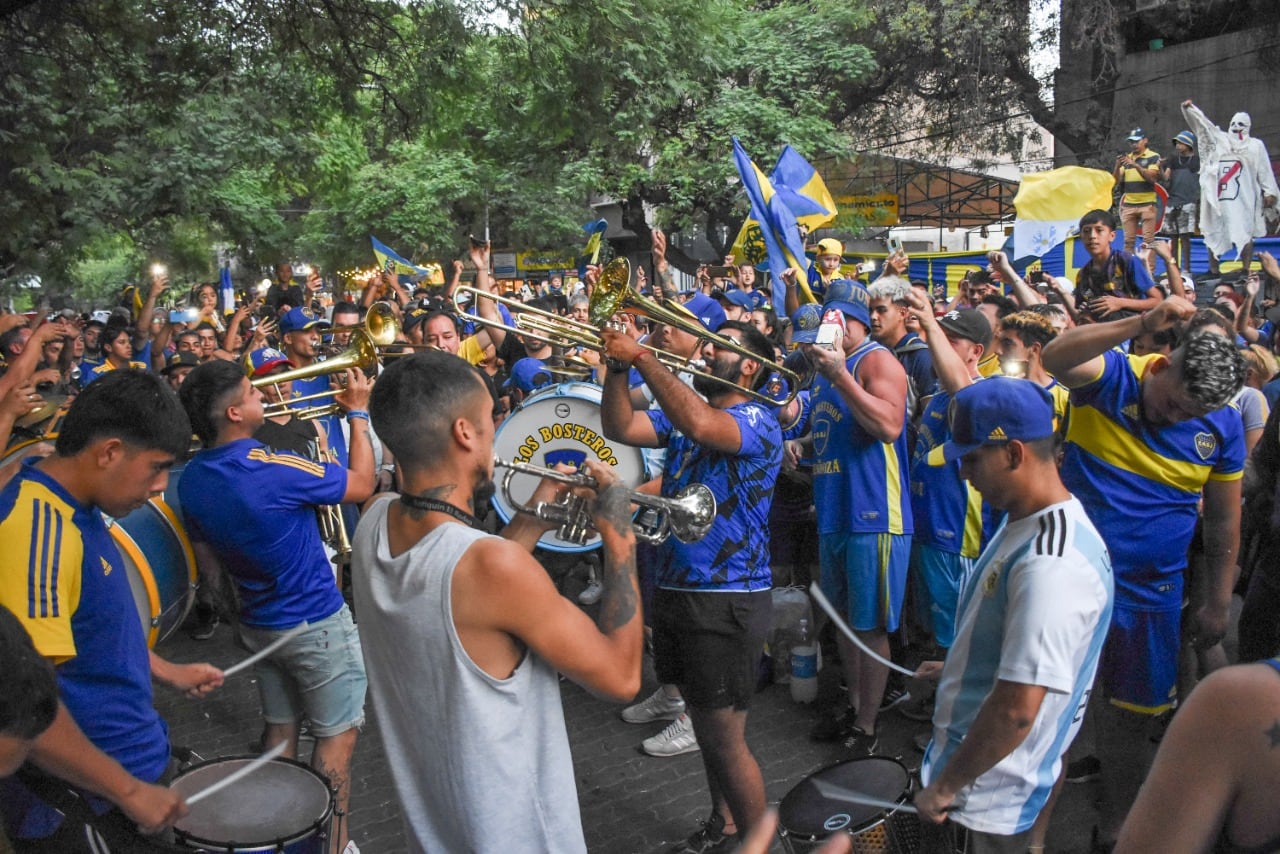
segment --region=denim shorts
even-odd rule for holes
[[[367,682],[359,637],[348,607],[344,605],[340,611],[320,621],[309,624],[307,629],[255,665],[264,717],[267,723],[279,725],[296,722],[304,712],[310,721],[312,733],[318,737],[330,737],[363,725]],[[243,639],[252,651],[263,649],[286,632],[242,626]]]

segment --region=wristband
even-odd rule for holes
[[[633,359],[632,364],[638,366],[642,359],[646,357],[656,358],[651,350],[644,349]]]
[[[349,421],[355,419],[361,419],[367,422],[371,419],[367,410],[350,410],[346,412],[346,417]]]

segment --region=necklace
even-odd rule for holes
[[[438,499],[413,495],[406,493],[400,493],[400,500],[404,505],[419,510],[430,512],[439,512],[444,513],[472,528],[476,528],[480,525],[478,519],[453,505]]]

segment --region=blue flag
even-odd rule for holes
[[[411,277],[427,275],[431,272],[428,268],[417,266],[401,256],[371,235],[370,238],[374,255],[378,262],[380,269],[387,270],[395,273],[399,276],[406,276]]]
[[[594,265],[598,263],[604,233],[608,227],[607,219],[600,219],[585,224],[581,227],[589,236],[583,254],[578,257],[577,271],[579,280],[585,280],[586,265]]]
[[[802,273],[805,269],[803,244],[800,236],[796,215],[790,210],[769,179],[750,158],[735,136],[733,142],[735,164],[750,202],[751,218],[758,222],[768,258],[772,290],[772,300],[775,310],[785,305],[785,288],[779,274],[792,266]]]
[[[784,149],[770,175],[770,179],[780,197],[795,216],[798,222],[811,232],[834,221],[837,211],[836,205],[821,177],[810,163],[788,144]]]

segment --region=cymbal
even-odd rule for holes
[[[46,420],[52,418],[67,399],[68,395],[50,394],[43,396],[43,402],[33,410],[15,421],[15,426],[23,428],[29,428]]]

